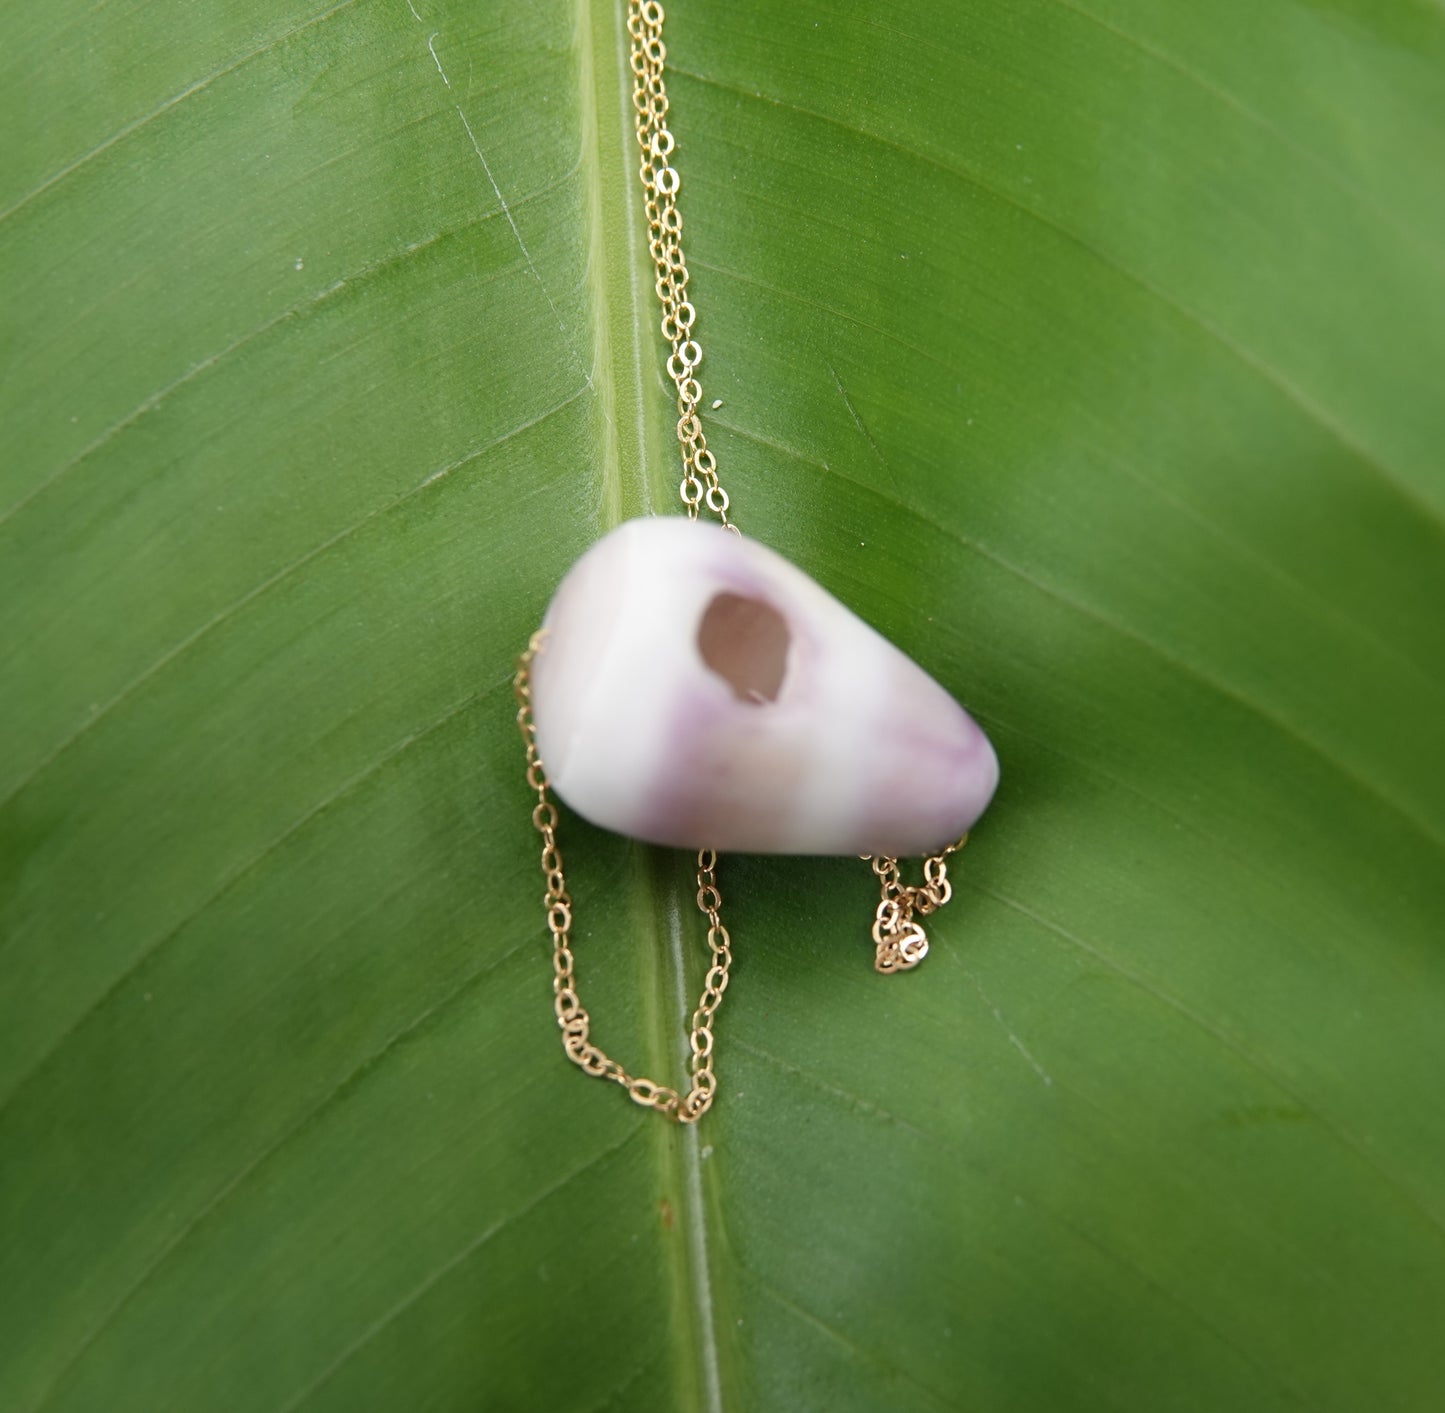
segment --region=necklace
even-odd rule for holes
[[[517,665],[514,686],[545,884],[546,924],[552,940],[554,1010],[565,1053],[583,1072],[621,1084],[633,1100],[685,1125],[702,1117],[716,1096],[713,1021],[729,982],[732,954],[717,877],[719,851],[857,854],[870,862],[880,890],[872,927],[876,970],[885,975],[915,969],[929,950],[921,920],[949,901],[948,861],[991,798],[999,776],[996,758],[983,732],[936,682],[799,569],[738,532],[699,417],[701,352],[689,293],[664,76],[663,9],[655,0],[627,0],[627,17],[640,174],[670,379],[676,387],[684,517],[627,521],[592,547],[569,571]],[[565,878],[555,794],[593,823],[651,842],[696,850],[697,905],[707,921],[711,963],[690,1026],[687,1092],[632,1074],[591,1041],[591,1020],[578,995],[572,938],[573,902]],[[922,883],[904,883],[899,857],[924,854]]]

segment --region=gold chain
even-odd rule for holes
[[[546,880],[545,903],[553,947],[554,1009],[566,1055],[586,1073],[620,1084],[635,1101],[683,1124],[694,1123],[710,1107],[716,1090],[712,1021],[727,988],[732,958],[729,935],[720,917],[721,898],[716,879],[717,856],[713,850],[700,850],[697,859],[697,906],[707,918],[711,963],[690,1028],[689,1090],[686,1095],[642,1076],[633,1076],[590,1040],[590,1017],[581,1004],[576,987],[575,960],[571,945],[572,900],[567,888],[557,836],[558,814],[550,795],[545,768],[537,750],[531,700],[530,666],[544,636],[544,629],[533,635],[527,650],[519,657],[513,683],[518,706],[516,719],[526,747],[527,781],[537,796],[531,819],[542,840],[541,867]]]
[[[702,394],[696,371],[703,354],[693,332],[696,312],[687,298],[689,275],[681,244],[682,220],[676,200],[681,178],[670,160],[676,144],[666,122],[669,103],[664,80],[666,50],[662,40],[663,8],[653,0],[629,0],[627,12],[637,141],[641,150],[639,172],[644,191],[650,253],[656,268],[656,291],[662,307],[661,331],[672,347],[666,366],[677,392],[677,434],[682,451],[683,475],[679,491],[690,518],[696,519],[703,504],[729,529],[729,497],[718,481],[715,456],[707,445],[698,412]]]
[[[697,853],[697,905],[707,919],[711,963],[689,1029],[688,1093],[633,1075],[590,1040],[591,1018],[579,999],[571,941],[572,911],[557,834],[559,817],[537,747],[532,707],[530,668],[546,632],[534,633],[526,651],[519,657],[513,683],[517,704],[516,720],[526,748],[526,779],[536,797],[531,819],[541,838],[547,924],[552,940],[554,1009],[566,1056],[587,1073],[620,1084],[634,1101],[682,1124],[694,1123],[710,1108],[716,1092],[713,1021],[728,985],[732,958],[729,933],[722,922],[716,851],[705,849]],[[656,268],[656,289],[662,308],[661,331],[672,347],[666,366],[677,392],[677,433],[682,455],[681,498],[693,520],[704,507],[733,532],[728,495],[718,481],[715,456],[708,447],[698,413],[702,395],[696,371],[703,355],[694,334],[695,310],[687,298],[689,276],[681,245],[682,220],[676,201],[681,179],[670,161],[676,144],[667,124],[668,100],[664,79],[663,8],[654,0],[628,0],[627,12],[636,128],[651,256]],[[882,891],[871,932],[876,946],[875,967],[883,975],[914,968],[928,952],[928,940],[917,919],[931,914],[951,898],[946,859],[966,842],[967,836],[924,862],[924,883],[904,885],[897,858],[868,856]]]

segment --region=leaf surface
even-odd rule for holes
[[[1423,0],[1160,7],[1130,0],[683,3],[668,18],[670,82],[710,438],[743,529],[787,553],[920,661],[980,717],[1004,763],[1000,796],[961,858],[923,970],[887,980],[871,972],[869,870],[852,860],[724,859],[721,886],[739,961],[719,1026],[720,1102],[697,1131],[670,1129],[565,1064],[551,1019],[539,878],[508,688],[512,662],[569,562],[625,515],[676,511],[677,460],[636,183],[620,5],[537,3],[58,0],[0,15],[0,268],[3,272],[0,499],[0,1405],[8,1410],[649,1409],[1425,1410],[1438,1398],[1445,1296],[1445,868],[1445,399],[1445,15]],[[581,986],[601,1043],[632,1066],[675,1079],[704,956],[686,861],[565,821]]]

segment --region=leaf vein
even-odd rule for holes
[[[62,465],[46,475],[36,485],[0,513],[0,527],[4,525],[74,469],[165,402],[180,388],[207,374],[236,353],[287,322],[301,320],[342,293],[377,274],[393,272],[408,261],[446,239],[500,217],[501,212],[489,212],[461,226],[437,232],[392,254],[348,272],[325,288],[292,305],[191,366],[184,373],[145,398]],[[514,210],[546,195],[575,175],[575,168],[519,199]],[[481,288],[500,280],[522,268],[521,261],[492,271],[475,283]]]
[[[64,181],[95,159],[105,154],[190,98],[250,63],[287,43],[303,32],[322,23],[336,14],[351,7],[358,0],[342,0],[336,4],[265,44],[244,54],[184,88],[144,115],[123,127],[99,144],[56,171],[29,192],[0,213],[1,223]]]
[[[433,1004],[395,1031],[380,1047],[367,1056],[277,1137],[221,1184],[161,1248],[130,1285],[82,1339],[29,1412],[37,1413],[56,1396],[89,1350],[159,1272],[218,1209],[233,1199],[264,1166],[317,1124],[322,1115],[349,1096],[364,1081],[372,1077],[385,1061],[422,1033],[466,994],[532,945],[530,938],[468,975]]]
[[[1248,695],[1173,654],[1152,639],[1064,589],[1049,584],[893,494],[850,477],[782,443],[728,423],[718,423],[726,429],[837,478],[889,504],[1066,607],[1140,648],[1172,671],[1195,682],[1240,707],[1321,761],[1327,769],[1349,783],[1356,791],[1386,807],[1435,850],[1445,854],[1445,838],[1411,808],[1337,758],[1306,733],[1304,729]]]
[[[742,1273],[779,1306],[799,1321],[813,1327],[844,1348],[856,1358],[895,1377],[923,1394],[940,1409],[955,1411],[956,1404],[921,1382],[899,1365],[862,1346],[827,1320],[798,1304],[754,1270],[740,1264],[739,1268]]]
[[[752,1043],[733,1036],[729,1041],[729,1045],[761,1059],[783,1072],[796,1075],[828,1094],[867,1114],[884,1120],[920,1138],[929,1138],[925,1132],[884,1107],[823,1078],[814,1071],[786,1060]]]
[[[643,1128],[640,1119],[618,1140],[606,1146],[538,1193],[521,1207],[486,1228],[367,1327],[310,1381],[279,1409],[276,1413],[294,1413],[323,1387],[368,1344],[438,1285],[446,1276],[463,1265],[505,1230],[526,1217],[573,1182],[626,1147]]]
[[[1357,1139],[1326,1116],[1285,1081],[1274,1069],[1229,1035],[1144,976],[1133,971],[1075,933],[1012,898],[978,883],[975,879],[965,879],[959,884],[990,898],[1064,940],[1154,999],[1158,1003],[1184,1018],[1272,1084],[1372,1173],[1430,1230],[1432,1237],[1445,1241],[1445,1222],[1421,1203],[1407,1186],[1381,1165]]]
[[[516,437],[530,431],[567,408],[587,392],[585,386],[553,406],[429,474],[410,491],[361,517],[266,578],[220,611],[171,648],[100,707],[47,754],[0,801],[0,813],[47,768],[158,673],[189,652],[198,642],[233,618],[246,607],[380,517],[385,516],[461,468],[500,448]]]
[[[1345,173],[1344,169],[1331,162],[1321,153],[1303,143],[1213,78],[1193,68],[1142,37],[1115,25],[1072,0],[1053,1],[1163,67],[1181,76],[1221,105],[1236,113],[1317,169],[1328,181],[1368,213],[1415,245],[1438,263],[1443,251],[1412,225],[1402,221],[1389,209],[1381,205]]]
[[[1071,243],[1087,255],[1192,325],[1269,386],[1352,456],[1438,532],[1445,534],[1445,512],[1407,478],[1392,468],[1283,371],[1224,331],[1199,311],[1112,256],[1061,221],[993,185],[974,172],[837,117],[673,65],[674,71],[707,85],[744,98],[782,108],[908,157],[972,186]]]
[[[411,732],[386,749],[301,814],[251,856],[234,867],[207,896],[157,938],[142,947],[113,981],[105,987],[0,1101],[0,1116],[89,1020],[141,968],[247,876],[253,876],[297,834],[321,814],[358,789],[381,769],[471,706],[476,705],[510,683],[510,677],[480,692],[473,692],[427,724]]]

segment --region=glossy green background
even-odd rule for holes
[[[672,1130],[566,1066],[552,1025],[535,853],[506,680],[565,565],[622,515],[674,509],[675,458],[632,174],[618,7],[602,2],[33,0],[0,12],[0,424],[0,1407],[19,1413],[248,1410],[1427,1410],[1445,1377],[1445,760],[1445,12],[1425,0],[897,1],[678,0],[668,25],[680,169],[712,439],[743,528],[790,555],[914,655],[975,711],[998,745],[1005,776],[920,973],[883,981],[870,970],[871,877],[856,861],[725,859],[722,883],[739,961],[719,1031],[720,1103],[697,1133]],[[685,861],[567,823],[583,989],[605,1046],[652,1073],[680,1073],[681,1021],[703,968]]]

